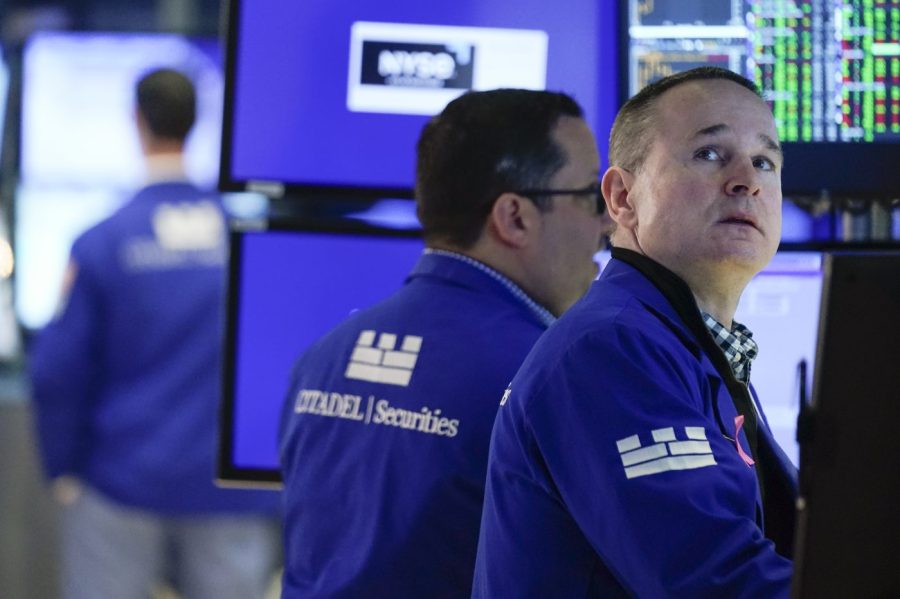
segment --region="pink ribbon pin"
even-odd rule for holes
[[[744,415],[739,415],[734,418],[735,429],[734,438],[734,442],[740,457],[748,466],[753,466],[755,463],[751,456],[747,455],[739,441],[739,434],[742,429],[744,422]]]

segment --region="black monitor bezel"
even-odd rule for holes
[[[894,438],[891,428],[898,411],[893,400],[898,382],[893,340],[888,332],[895,330],[899,286],[893,275],[900,266],[900,242],[881,249],[836,250],[826,255],[823,265],[824,275],[812,398],[802,411],[800,490],[794,554],[795,564],[792,597],[817,597],[830,590],[832,596],[860,593],[865,596],[881,596],[888,588],[896,589],[900,578],[889,556],[900,521],[891,501],[900,489],[900,478],[889,476],[898,461],[894,447],[887,447]],[[882,460],[880,466],[872,465],[873,458]]]

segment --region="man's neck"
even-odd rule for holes
[[[698,285],[686,279],[687,283],[694,295],[700,309],[709,314],[725,327],[731,330],[734,317],[743,287],[738,291],[727,289],[722,289],[716,286],[706,286]]]
[[[510,276],[510,269],[505,260],[498,258],[496,252],[487,251],[482,247],[484,244],[476,243],[475,245],[465,248],[452,244],[441,241],[428,243],[430,249],[444,251],[466,256],[484,264],[504,276],[509,278],[518,284],[514,277]]]
[[[744,289],[752,276],[737,268],[731,268],[727,265],[712,265],[703,269],[694,264],[690,271],[675,267],[666,260],[647,255],[636,243],[630,243],[630,239],[615,239],[616,245],[644,255],[670,270],[686,283],[694,296],[699,308],[711,315],[726,327],[731,328],[735,312]]]
[[[186,180],[183,155],[181,151],[154,151],[145,154],[146,180],[148,184],[164,181],[177,181]]]
[[[511,281],[520,288],[536,302],[557,317],[563,312],[553,306],[546,305],[543,298],[537,296],[534,291],[537,287],[532,284],[531,268],[522,253],[509,250],[488,236],[484,235],[476,243],[469,247],[463,248],[443,242],[434,242],[429,245],[434,248],[465,255],[486,265]]]

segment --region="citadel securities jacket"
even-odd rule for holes
[[[613,259],[588,294],[548,331],[524,362],[499,409],[492,440],[473,596],[486,598],[519,597],[788,597],[792,568],[789,543],[797,487],[795,469],[774,442],[758,404],[733,377],[721,351],[706,331],[686,283],[658,264],[628,250],[613,249]]]
[[[280,448],[285,484],[286,561],[283,589],[284,597],[393,597],[470,597],[484,485],[490,432],[501,396],[530,348],[546,326],[535,310],[497,279],[458,258],[428,252],[422,256],[403,287],[384,302],[353,315],[309,349],[298,362],[283,416]]]
[[[213,482],[218,413],[225,246],[224,223],[219,199],[185,182],[166,182],[146,187],[108,219],[85,232],[72,247],[74,283],[59,314],[36,338],[29,358],[38,433],[45,472],[50,478],[65,474],[77,476],[116,502],[165,514],[192,514],[262,511],[277,514],[277,493],[218,489]]]

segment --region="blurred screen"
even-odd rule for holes
[[[160,66],[178,69],[191,78],[197,90],[197,121],[187,140],[185,161],[188,177],[200,187],[213,188],[217,179],[223,92],[219,41],[158,34],[48,32],[34,35],[26,44],[23,57],[21,152],[21,179],[16,195],[15,245],[16,267],[15,303],[18,320],[28,329],[42,328],[54,313],[71,244],[81,233],[114,212],[144,184],[145,173],[134,121],[134,87],[141,75]],[[230,203],[241,216],[253,216],[265,211],[259,197],[246,197]]]
[[[779,251],[768,266],[749,283],[743,294],[734,319],[750,328],[759,347],[759,353],[752,366],[751,381],[756,390],[776,440],[795,465],[799,465],[799,451],[796,439],[796,427],[799,410],[799,387],[798,366],[802,359],[808,363],[807,389],[811,386],[817,341],[822,282],[822,253]]]
[[[23,58],[21,177],[28,184],[122,188],[131,189],[142,185],[144,174],[139,144],[134,125],[134,87],[141,75],[154,68],[169,67],[182,71],[192,79],[197,90],[197,121],[187,141],[186,157],[188,176],[202,186],[213,187],[217,179],[223,92],[220,49],[217,40],[189,39],[172,35],[69,33],[40,33],[30,39],[25,47]]]

